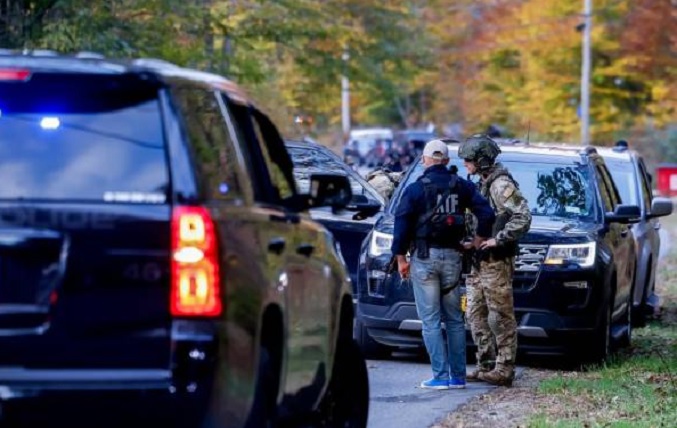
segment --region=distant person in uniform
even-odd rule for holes
[[[403,280],[411,279],[417,312],[422,324],[422,334],[432,367],[432,378],[420,383],[421,388],[437,389],[466,388],[466,336],[459,281],[462,267],[461,242],[466,236],[464,214],[467,208],[478,218],[477,235],[486,239],[490,237],[495,216],[487,199],[482,197],[473,183],[463,179],[448,170],[449,154],[447,144],[440,140],[432,140],[424,146],[422,160],[425,169],[423,175],[405,189],[395,213],[394,234],[391,250],[396,259],[398,272]],[[443,321],[446,328],[446,343],[442,328]],[[410,253],[410,262],[406,257]]]
[[[387,168],[378,168],[367,174],[366,179],[369,184],[382,196],[387,200],[389,200],[402,178],[404,173],[391,171]]]

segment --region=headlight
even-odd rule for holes
[[[376,257],[385,254],[389,254],[391,250],[391,247],[393,239],[393,235],[376,231],[372,233],[369,249],[369,256]]]
[[[596,246],[595,241],[583,244],[553,245],[550,246],[546,257],[544,263],[551,265],[560,265],[566,263],[575,263],[582,267],[590,267],[594,264],[595,258]]]

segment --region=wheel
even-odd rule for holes
[[[377,359],[386,358],[390,352],[387,347],[377,342],[370,336],[366,327],[359,319],[356,319],[354,326],[354,336],[364,357],[368,359]]]
[[[359,348],[353,339],[347,339],[338,346],[335,363],[332,372],[332,377],[321,406],[323,426],[340,428],[365,428],[367,424],[369,405],[369,385],[367,369],[365,360]]]
[[[261,347],[257,374],[255,394],[250,414],[245,425],[246,428],[271,428],[276,426],[276,398],[277,384],[273,367],[269,352],[266,348]]]

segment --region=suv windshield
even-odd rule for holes
[[[65,78],[57,91],[69,92],[64,99],[41,85],[39,75],[29,82],[0,84],[0,199],[47,200],[76,200],[112,202],[159,203],[165,202],[169,182],[166,164],[162,124],[156,87],[132,85],[128,88],[121,81],[113,87],[100,87],[86,77]]]
[[[605,161],[612,178],[615,183],[621,198],[621,200],[624,204],[639,205],[639,198],[636,185],[634,168],[630,160],[626,161],[606,158]]]
[[[521,191],[528,202],[532,215],[537,216],[572,218],[583,220],[591,220],[595,214],[594,195],[588,184],[590,178],[588,168],[581,164],[569,160],[556,163],[532,162],[509,160],[501,162],[510,172],[518,183]],[[397,199],[388,207],[391,214],[397,205],[405,187],[420,177],[424,169],[420,162],[414,165],[414,169],[404,182],[399,185]],[[464,176],[465,169],[459,159],[453,159],[450,164],[459,167],[459,175]]]

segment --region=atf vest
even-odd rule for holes
[[[426,210],[419,218],[416,226],[415,245],[418,258],[428,258],[430,247],[459,249],[461,240],[465,237],[465,219],[464,212],[461,207],[457,190],[457,178],[456,174],[450,174],[448,184],[441,186],[436,184],[428,177],[421,178],[424,190]]]

